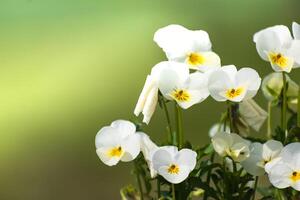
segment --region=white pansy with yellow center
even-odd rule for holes
[[[212,70],[220,67],[220,60],[219,56],[215,53],[211,51],[212,45],[208,33],[202,30],[189,30],[182,26],[178,25],[169,25],[162,28],[157,31],[154,36],[154,40],[163,50],[166,54],[167,58],[171,61],[175,61],[185,63],[192,69],[198,70],[204,72]]]
[[[249,158],[249,142],[238,135],[233,133],[222,132],[218,132],[212,139],[211,138],[214,149],[220,156],[225,157],[227,156],[232,158],[234,161],[239,162],[244,161],[248,156]]]
[[[140,135],[141,143],[141,150],[146,161],[148,165],[149,171],[150,169],[150,174],[152,178],[156,177],[157,173],[157,171],[153,168],[152,157],[153,155],[159,147],[149,138],[149,136],[144,133],[140,132],[137,133]]]
[[[254,69],[248,68],[243,68],[238,71],[234,65],[227,65],[215,71],[211,72],[208,81],[208,88],[211,95],[215,100],[220,101],[224,101],[228,100],[234,102],[242,102],[240,101],[253,98],[256,94],[259,88],[261,83],[261,79],[258,74]]]
[[[281,159],[280,161],[275,163],[270,169],[268,174],[270,182],[272,183],[272,185],[280,189],[290,187],[294,188],[296,190],[300,191],[300,143],[291,143],[284,147],[282,151],[279,156]]]
[[[158,173],[160,175],[165,178],[168,182],[175,184],[181,183],[183,181],[188,177],[190,172],[195,168],[196,164],[196,161],[197,153],[189,149],[181,149],[179,152],[177,147],[173,146],[163,146],[165,147],[160,147],[154,154],[152,158],[152,160],[154,168]]]
[[[124,120],[117,120],[112,122],[110,126],[107,126],[100,129],[96,136],[95,142],[96,146],[96,152],[102,162],[109,166],[116,165],[120,160],[124,162],[128,162],[134,160],[138,155],[140,151],[140,136],[136,132],[136,128],[134,124],[128,121]]]
[[[263,60],[270,62],[272,67],[277,73],[282,71],[286,72],[290,72],[293,67],[300,67],[300,41],[294,40],[289,30],[286,26],[280,25],[269,27],[258,32],[254,35],[253,39],[256,44],[256,48],[258,53]],[[295,22],[293,25],[293,32],[295,39],[298,35],[298,27]]]
[[[274,140],[270,140],[263,144],[256,142],[251,144],[249,148],[250,148],[250,155],[246,160],[241,163],[245,170],[249,173],[255,176],[259,176],[265,174],[265,172],[269,172],[271,167],[277,162],[280,160],[279,154],[280,154],[283,147],[282,143],[278,141]]]
[[[185,64],[176,62],[169,61],[160,63],[158,67],[151,70],[154,75],[158,77],[158,85],[159,89],[166,99],[176,101],[181,108],[186,109],[190,107],[195,104],[199,103],[205,100],[209,96],[208,87],[207,89],[208,73],[202,73],[196,72],[189,75],[189,69]]]

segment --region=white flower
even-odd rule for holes
[[[138,134],[140,135],[141,141],[141,150],[146,161],[148,165],[149,171],[150,169],[150,174],[152,178],[156,177],[157,173],[157,171],[153,168],[152,157],[156,150],[158,150],[159,147],[149,138],[149,136],[144,133],[140,132]]]
[[[269,27],[258,32],[254,35],[253,39],[256,44],[256,48],[260,57],[266,61],[270,62],[273,69],[278,72],[283,71],[290,72],[293,67],[299,67],[300,63],[300,58],[299,60],[300,52],[300,41],[294,40],[289,30],[286,26],[280,25]],[[296,23],[293,24],[294,38],[298,37],[298,28]]]
[[[192,69],[195,69],[204,72],[212,70],[216,68],[220,67],[220,60],[219,56],[215,53],[211,51],[212,45],[208,33],[202,30],[197,30],[195,31],[189,30],[179,25],[170,25],[160,29],[156,32],[154,36],[154,40],[163,50],[166,54],[167,58],[171,61],[175,61],[185,63]]]
[[[227,100],[235,102],[241,102],[239,101],[250,99],[255,96],[260,86],[261,80],[258,74],[254,69],[248,68],[243,68],[238,71],[234,65],[228,65],[221,68],[215,71],[211,72],[208,82],[208,88],[211,95],[216,101],[225,101]]]
[[[178,104],[182,108],[186,109],[190,107],[195,104],[199,103],[205,100],[209,95],[207,85],[207,81],[208,77],[207,73],[200,73],[196,72],[189,75],[189,69],[185,64],[176,62],[169,61],[167,62],[162,62],[157,65],[153,68],[152,73],[157,77],[159,89],[165,98],[169,100],[175,100]]]
[[[223,131],[228,132],[230,132],[230,128],[227,124],[224,131],[224,123],[220,124],[222,123],[217,123],[215,124],[210,128],[209,133],[209,137],[213,138],[211,137],[213,137],[218,133]]]
[[[244,101],[239,104],[239,111],[240,115],[245,122],[252,128],[256,131],[259,131],[261,127],[267,118],[268,116],[267,112],[260,107],[253,99],[249,99]]]
[[[270,169],[269,174],[269,179],[273,186],[274,186],[281,189],[282,188],[292,187],[296,190],[300,191],[300,143],[291,143],[284,147],[282,151],[279,156],[281,159],[280,161],[275,163]]]
[[[196,161],[197,153],[189,149],[181,149],[179,152],[176,146],[164,146],[164,147],[160,147],[154,154],[152,158],[153,160],[153,165],[155,170],[169,182],[175,184],[177,184],[183,181],[188,177],[190,172],[195,168],[196,164]]]
[[[215,150],[219,155],[223,157],[227,156],[231,157],[234,161],[239,162],[240,162],[246,159],[249,155],[249,142],[238,135],[233,133],[222,132],[218,132],[212,139],[212,143]]]
[[[293,35],[295,40],[300,40],[300,25],[298,23],[294,22],[293,21],[292,27]]]
[[[134,124],[128,121],[122,120],[117,120],[112,122],[110,126],[106,126],[100,129],[96,136],[95,140],[96,148],[96,152],[102,162],[109,166],[116,165],[120,160],[124,162],[128,162],[134,160],[138,155],[140,151],[140,136],[136,132],[136,128]]]
[[[144,114],[143,122],[147,124],[149,123],[154,112],[157,104],[158,98],[158,88],[157,83],[154,76],[148,75],[142,91],[140,95],[134,111],[134,113],[137,117],[142,111],[143,116]]]
[[[264,171],[269,172],[271,167],[277,162],[280,160],[279,155],[283,147],[282,143],[278,141],[272,140],[270,140],[263,144],[256,142],[251,144],[249,148],[250,148],[250,155],[246,160],[241,163],[245,170],[249,173],[255,176],[259,176],[264,174],[266,172]]]

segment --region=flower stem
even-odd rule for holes
[[[228,100],[227,102],[227,109],[229,110],[227,110],[229,122],[230,132],[233,132],[233,126],[232,111],[232,107],[230,102]]]
[[[136,177],[137,182],[139,191],[141,198],[141,200],[145,199],[143,197],[143,190],[141,182],[139,175],[138,168],[138,164],[135,160],[134,162],[134,165]]]
[[[164,99],[163,98],[162,96],[161,100],[164,112],[166,117],[167,123],[167,129],[169,133],[169,137],[172,143],[173,145],[175,140],[172,129],[170,117],[166,103]]]
[[[269,100],[268,105],[268,114],[267,129],[267,137],[270,139],[272,136],[272,123],[271,125],[272,120],[271,122],[272,118],[271,119],[272,115],[272,104]]]
[[[256,192],[257,187],[258,183],[258,176],[255,177],[255,182],[253,190],[254,190],[253,195],[253,196],[252,200],[255,200]]]
[[[287,91],[286,84],[286,76],[285,72],[282,72],[283,82],[282,98],[282,102],[281,117],[281,126],[283,131],[286,132],[287,127],[285,126],[287,126],[286,121],[286,112],[287,108],[286,97],[286,89]]]
[[[173,185],[172,183],[172,199],[175,200],[176,200],[175,187],[174,183]]]
[[[160,188],[160,181],[158,177],[157,180],[157,196],[159,200],[161,195],[159,194],[161,193]]]
[[[181,149],[183,146],[184,137],[183,136],[183,124],[182,115],[182,111],[180,107],[176,102],[175,105],[175,109],[176,115],[175,119],[176,123],[176,127],[177,131],[176,129],[178,144],[178,148]]]

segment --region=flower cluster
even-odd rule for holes
[[[194,196],[203,196],[203,199],[254,199],[257,192],[266,199],[297,199],[300,195],[300,167],[300,118],[299,114],[300,107],[298,103],[300,96],[299,87],[287,74],[294,68],[300,67],[300,25],[294,22],[292,27],[293,37],[287,26],[279,25],[267,28],[255,33],[253,39],[259,56],[270,63],[275,72],[267,76],[262,80],[256,70],[248,67],[238,68],[234,65],[221,65],[221,59],[212,49],[212,44],[208,33],[202,30],[189,30],[179,25],[171,25],[158,29],[154,35],[154,42],[165,52],[167,60],[160,62],[153,67],[146,80],[134,110],[137,119],[132,122],[124,120],[115,121],[109,126],[103,127],[96,135],[96,151],[102,162],[109,166],[117,165],[120,161],[126,162],[133,161],[139,190],[135,190],[132,186],[121,189],[121,193],[124,200],[129,198],[140,199],[148,198],[153,199],[152,181],[157,181],[157,187],[156,191],[158,199],[190,199]],[[226,102],[227,108],[221,116],[219,122],[213,126],[209,132],[211,143],[201,147],[194,146],[184,138],[182,111],[206,100],[209,96],[218,102]],[[143,126],[149,124],[158,104],[164,112],[167,123],[167,140],[158,146],[143,130]],[[261,108],[253,99],[260,88],[268,101],[268,112]],[[281,111],[281,125],[274,129],[271,111],[274,107],[279,107]],[[265,138],[255,138],[250,134],[254,131],[259,132],[267,118],[268,130]],[[257,181],[259,176],[267,176],[270,184],[265,187]],[[174,104],[175,121],[171,120],[169,112],[169,104]],[[143,115],[143,124],[138,119],[139,114]],[[219,159],[215,158],[215,154],[219,154]]]

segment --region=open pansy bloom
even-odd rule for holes
[[[256,48],[258,53],[263,60],[270,62],[272,67],[277,73],[282,71],[286,72],[290,72],[293,67],[295,68],[300,66],[300,51],[299,30],[299,26],[297,23],[293,23],[293,31],[294,39],[292,36],[287,26],[280,25],[272,26],[255,33],[253,39],[256,44]]]
[[[197,103],[199,103],[206,99],[209,95],[207,86],[208,74],[204,73],[195,72],[190,74],[188,68],[185,64],[176,62],[169,61],[167,62],[162,62],[155,66],[152,70],[152,74],[158,78],[158,85],[159,89],[163,95],[166,99],[176,101],[180,107],[186,109]]]
[[[96,148],[96,152],[99,157],[103,163],[109,166],[116,165],[120,160],[124,162],[128,162],[134,160],[138,155],[140,151],[140,136],[136,132],[136,128],[134,124],[128,121],[124,120],[117,120],[112,122],[110,126],[106,126],[100,129],[96,136],[95,142]]]
[[[234,161],[239,162],[244,161],[249,155],[249,142],[238,135],[234,133],[220,132],[219,132],[212,139],[211,138],[214,149],[220,156],[225,157],[227,156],[232,158]]]
[[[227,65],[215,71],[211,72],[208,81],[208,88],[211,95],[216,101],[224,101],[228,100],[234,102],[242,102],[240,101],[253,98],[256,94],[259,88],[261,83],[261,79],[257,72],[253,69],[249,68],[243,68],[237,71],[236,67],[233,65]]]
[[[300,191],[300,143],[296,142],[298,143],[292,143],[285,146],[279,156],[280,157],[280,161],[276,162],[270,169],[268,174],[270,182],[276,187],[281,189],[282,188],[292,187],[296,190]]]
[[[169,25],[156,31],[154,36],[154,40],[163,50],[166,54],[167,58],[171,61],[175,61],[185,63],[192,69],[198,70],[204,72],[220,67],[220,60],[219,56],[215,53],[211,51],[212,45],[208,33],[202,30],[189,30],[179,25]]]
[[[246,160],[241,163],[245,170],[249,173],[253,175],[258,176],[262,175],[266,172],[269,172],[271,167],[278,161],[280,160],[279,155],[280,154],[283,147],[282,143],[278,141],[274,140],[270,140],[263,144],[256,142],[251,144],[249,148],[250,148],[250,155]]]
[[[183,181],[188,177],[190,172],[194,169],[196,165],[196,161],[197,153],[189,149],[181,149],[179,152],[177,147],[173,146],[163,146],[165,147],[160,147],[154,154],[152,158],[153,165],[155,170],[169,182],[175,184],[177,184]]]
[[[148,165],[149,171],[150,169],[150,174],[152,178],[156,177],[157,173],[155,169],[153,168],[152,157],[153,155],[159,147],[151,140],[149,136],[144,133],[140,132],[136,133],[140,135],[141,143],[140,142],[141,147],[141,150],[146,161]]]

